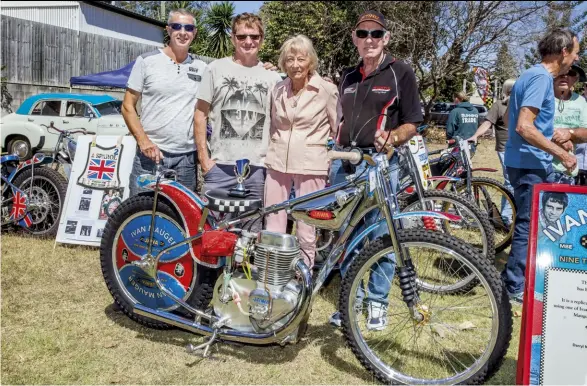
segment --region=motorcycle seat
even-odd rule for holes
[[[211,211],[215,211],[221,213],[242,213],[258,209],[262,207],[262,203],[261,199],[245,198],[247,197],[241,198],[230,196],[227,190],[213,189],[205,192],[204,194],[209,202],[208,207]]]

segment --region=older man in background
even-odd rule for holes
[[[562,147],[553,142],[555,107],[553,85],[553,77],[567,73],[574,62],[578,60],[579,44],[577,37],[569,31],[557,29],[547,34],[541,41],[538,46],[542,61],[524,72],[514,85],[508,106],[508,115],[509,137],[507,142],[504,162],[513,188],[517,210],[513,240],[507,264],[502,276],[511,300],[516,303],[523,303],[524,286],[532,191],[534,185],[545,182],[553,182],[554,172],[552,164],[554,156],[559,159],[567,170],[574,170],[577,160]]]

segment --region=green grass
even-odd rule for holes
[[[339,280],[335,278],[330,286],[321,291],[314,304],[307,335],[298,345],[260,347],[219,343],[212,350],[214,359],[205,359],[186,353],[185,344],[204,342],[201,337],[180,330],[158,331],[143,327],[112,308],[112,299],[104,283],[100,267],[98,250],[86,247],[54,245],[54,241],[33,239],[16,232],[4,232],[1,242],[2,259],[1,264],[2,297],[1,312],[1,367],[3,384],[264,384],[372,384],[377,382],[359,363],[346,345],[341,332],[328,325],[328,317],[335,310],[338,299]],[[513,338],[504,364],[489,384],[514,384],[515,377],[520,318],[515,318]],[[482,145],[488,156],[494,154],[492,144]],[[497,258],[501,265],[507,255],[502,253]]]

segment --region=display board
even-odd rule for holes
[[[526,273],[526,281],[518,362],[517,384],[563,384],[568,385],[587,384],[587,188],[558,184],[539,184],[534,187],[531,215],[531,224]]]
[[[77,146],[75,158],[69,178],[67,192],[56,241],[63,243],[99,246],[105,225],[109,216],[129,195],[129,179],[136,150],[136,140],[131,136],[94,136],[86,135],[77,137]]]

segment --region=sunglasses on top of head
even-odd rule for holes
[[[251,40],[256,41],[260,40],[261,36],[260,34],[234,34],[237,40],[242,41],[246,40],[247,36],[251,38]]]
[[[171,23],[170,23],[169,26],[172,30],[177,31],[181,30],[183,26],[186,32],[192,32],[195,30],[195,26],[192,24]]]
[[[362,39],[366,38],[370,36],[375,39],[379,39],[383,37],[384,36],[386,31],[381,29],[373,30],[367,30],[359,29],[361,30],[356,30],[355,33],[357,37]]]

